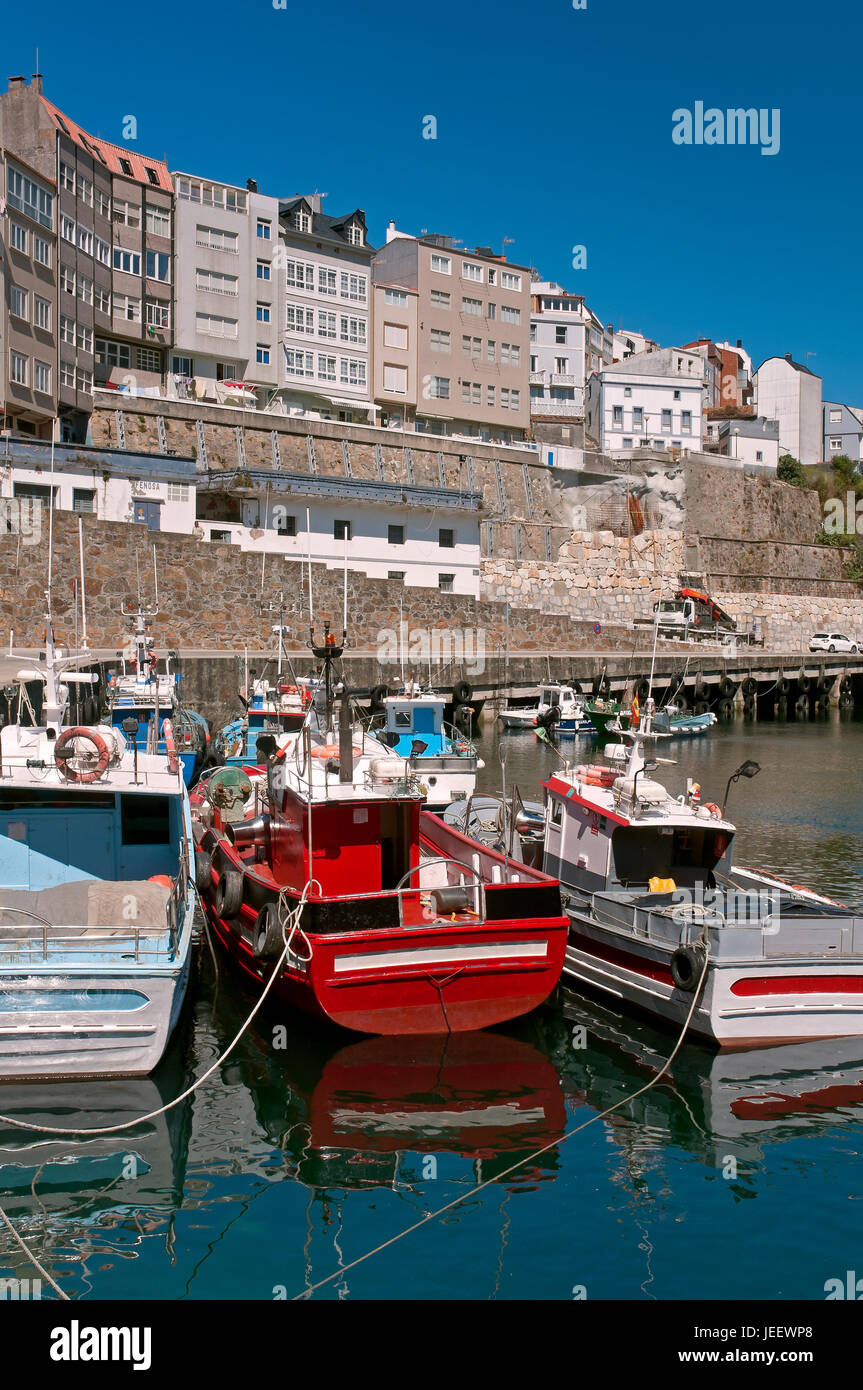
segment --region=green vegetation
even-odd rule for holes
[[[798,460],[789,454],[784,454],[778,459],[777,477],[781,480],[798,487],[809,486],[802,466]]]

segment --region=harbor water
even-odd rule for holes
[[[164,1115],[112,1138],[35,1136],[0,1121],[1,1205],[42,1264],[72,1299],[371,1299],[825,1299],[825,1284],[863,1266],[863,1039],[721,1055],[685,1042],[666,1076],[644,1092],[675,1045],[675,1035],[612,1005],[564,989],[542,1009],[504,1029],[446,1039],[363,1038],[320,1028],[278,1006],[264,1007],[225,1063],[186,1101]],[[748,758],[761,764],[757,778],[732,784],[727,810],[738,825],[736,857],[863,909],[863,720],[834,713],[813,723],[734,723],[663,745],[668,785],[676,794],[697,779],[705,800],[722,801],[729,776]],[[1,1115],[80,1130],[119,1123],[158,1108],[206,1071],[232,1040],[255,1003],[221,956],[213,957],[201,939],[189,1004],[168,1055],[151,1080],[0,1086]],[[488,720],[478,740],[484,763],[479,790],[516,787],[531,800],[559,757],[529,733],[499,734]],[[0,1233],[0,1276],[36,1277],[7,1231]],[[465,1200],[401,1239],[392,1238],[459,1197]],[[351,1262],[391,1240],[380,1252],[347,1270]],[[591,741],[568,741],[589,759]]]

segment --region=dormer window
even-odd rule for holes
[[[311,230],[311,214],[306,210],[302,208],[297,208],[293,214],[293,226],[295,230],[308,234]]]
[[[121,157],[119,160],[122,172],[127,175],[133,177],[133,172],[131,164],[129,160]]]
[[[351,245],[361,246],[364,242],[364,232],[361,224],[357,222],[351,222],[348,228],[348,240]]]

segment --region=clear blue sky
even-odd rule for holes
[[[37,45],[46,94],[93,132],[120,143],[123,116],[138,117],[138,151],[168,158],[169,166],[239,183],[254,175],[264,193],[326,192],[330,214],[364,206],[372,240],[378,243],[391,216],[404,231],[443,231],[474,245],[513,239],[507,254],[582,295],[601,317],[675,344],[700,336],[743,341],[755,360],[789,351],[824,378],[824,395],[863,407],[860,355],[861,104],[855,66],[863,35],[860,6],[831,0],[728,0],[713,6],[690,0],[587,0],[587,10],[573,10],[572,0],[499,0],[302,4],[274,10],[271,0],[76,11],[51,0],[36,6],[6,6],[3,41],[7,73],[31,73]],[[673,110],[707,106],[781,109],[781,148],[773,157],[756,146],[676,146],[671,139]],[[574,244],[587,246],[587,269],[571,269]],[[422,117],[437,117],[437,140],[422,139]]]

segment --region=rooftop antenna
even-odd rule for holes
[[[53,564],[53,528],[54,506],[54,490],[53,486],[55,454],[55,431],[52,427],[49,491],[49,544],[47,600],[48,604],[49,622],[51,611],[51,599]]]
[[[505,258],[506,250],[506,246],[509,244],[513,244],[515,239],[510,237],[503,237],[502,242],[502,250],[501,254],[502,258]]]

